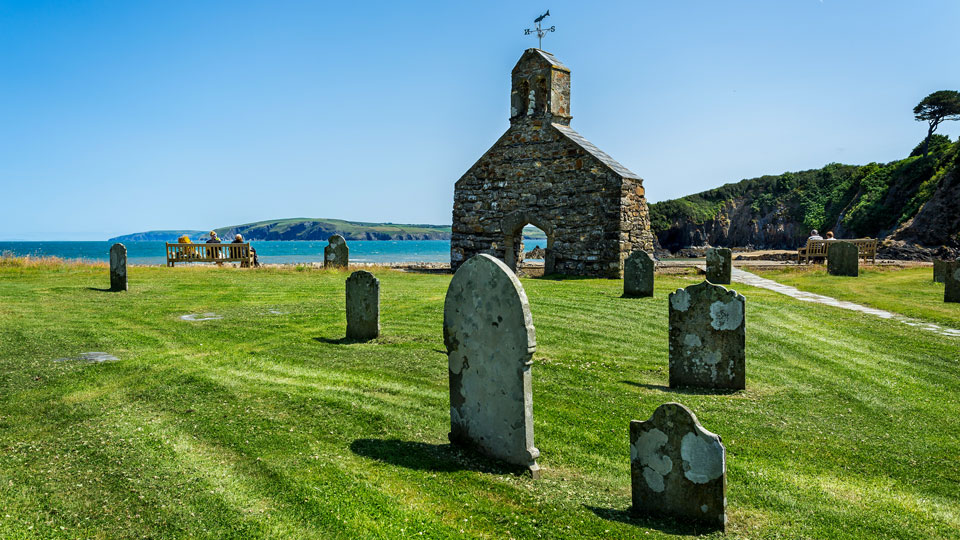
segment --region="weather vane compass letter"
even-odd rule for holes
[[[541,28],[541,22],[547,17],[551,15],[548,9],[544,14],[535,19],[536,27],[533,29],[524,29],[524,35],[529,35],[536,33],[538,40],[538,49],[542,49],[542,38],[549,32],[555,32],[555,25],[548,28]]]

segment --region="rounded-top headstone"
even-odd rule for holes
[[[512,464],[528,467],[536,478],[540,470],[536,462],[540,450],[534,447],[533,434],[531,360],[536,347],[535,332],[526,295],[518,279],[503,262],[489,255],[482,254],[473,257],[460,266],[450,283],[444,303],[444,341],[447,349],[450,389],[451,441],[473,447],[486,454]]]
[[[652,257],[645,250],[636,250],[629,255],[624,264],[624,297],[648,297],[653,296],[655,263]]]
[[[706,280],[715,284],[730,284],[732,272],[732,251],[728,248],[709,248],[706,252]]]
[[[328,245],[324,249],[324,267],[347,268],[349,265],[349,249],[344,238],[338,234],[334,234],[328,240]]]
[[[352,273],[346,281],[346,309],[347,327],[346,334],[348,338],[358,340],[369,340],[378,337],[380,332],[379,311],[380,288],[378,279],[369,272],[360,270]]]
[[[677,290],[669,295],[669,383],[671,388],[688,386],[715,389],[731,389],[736,390],[745,388],[745,298],[735,291],[706,281],[686,288]]]
[[[111,290],[116,291],[128,291],[127,274],[127,251],[124,245],[120,243],[115,243],[110,250],[110,274]]]
[[[857,277],[859,274],[859,249],[855,244],[843,241],[833,241],[829,243],[827,250],[827,271],[829,275]]]
[[[630,421],[631,478],[633,513],[655,517],[668,517],[724,529],[726,524],[726,472],[725,449],[719,436],[704,429],[691,410],[678,403],[667,403],[659,406],[648,421]]]

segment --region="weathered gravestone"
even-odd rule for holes
[[[933,260],[933,281],[937,283],[945,283],[945,277],[946,265],[949,261],[941,260]]]
[[[726,523],[726,486],[725,449],[719,436],[703,429],[694,414],[682,404],[668,403],[658,407],[648,421],[633,420],[630,424],[632,510],[634,514],[655,517],[669,517],[724,530]]]
[[[346,310],[347,326],[346,335],[348,339],[363,340],[369,340],[378,337],[380,332],[379,315],[379,303],[380,293],[379,280],[368,271],[357,271],[352,273],[346,281]]]
[[[344,238],[340,235],[336,234],[329,237],[328,244],[324,249],[324,267],[348,268],[349,263],[349,249]]]
[[[645,251],[638,250],[631,253],[625,261],[624,268],[624,297],[648,297],[653,296],[655,263],[651,256]]]
[[[945,266],[944,277],[945,290],[944,301],[954,303],[960,303],[960,260],[957,261],[947,262]]]
[[[448,354],[451,426],[449,437],[452,442],[475,448],[488,455],[512,464],[529,468],[534,478],[539,478],[538,449],[534,447],[532,405],[531,359],[536,347],[535,332],[526,295],[518,279],[502,261],[485,253],[473,257],[459,267],[448,288],[444,306],[444,339]]]
[[[728,248],[709,248],[706,252],[706,280],[715,284],[730,284],[732,271],[732,251]]]
[[[110,281],[111,285],[110,289],[113,291],[128,291],[127,274],[127,251],[124,245],[120,243],[115,243],[110,250]]]
[[[834,241],[829,243],[827,250],[827,270],[829,275],[857,277],[859,272],[859,251],[856,245],[848,242],[840,241]]]
[[[669,295],[669,387],[689,386],[716,389],[745,389],[745,298],[735,291],[705,281],[674,292]]]

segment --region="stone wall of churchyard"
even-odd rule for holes
[[[553,240],[548,245],[549,255],[553,257],[553,271],[566,274],[618,277],[622,274],[623,261],[633,249],[653,250],[644,190],[639,180],[623,177],[562,133],[549,122],[534,118],[518,118],[490,150],[456,183],[451,246],[451,263],[454,270],[473,255],[487,253],[504,260],[512,237],[523,226],[529,223],[543,230]],[[511,249],[519,251],[519,242],[514,242]]]

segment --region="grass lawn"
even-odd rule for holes
[[[655,299],[620,299],[621,281],[524,279],[539,340],[533,368],[535,441],[541,451],[542,481],[512,474],[489,461],[450,447],[446,357],[442,341],[442,304],[450,276],[380,271],[383,338],[362,344],[344,342],[344,273],[286,269],[130,268],[130,292],[110,293],[105,267],[0,267],[0,538],[402,538],[672,538],[696,531],[670,523],[630,518],[628,422],[646,418],[663,402],[678,401],[693,409],[706,429],[721,435],[728,452],[728,532],[735,538],[956,538],[960,533],[960,340],[852,312],[795,301],[777,293],[735,285],[747,298],[747,390],[732,394],[678,392],[667,388],[667,292],[696,282],[693,276],[659,276]],[[89,351],[105,351],[121,361],[101,364],[52,360]],[[218,320],[187,322],[180,315],[209,312],[223,316]],[[907,296],[911,305],[921,306],[923,296]]]
[[[862,266],[858,278],[827,275],[824,265],[814,265],[755,272],[766,278],[807,291],[861,304],[944,325],[951,328],[960,329],[960,304],[944,302],[944,284],[933,282],[932,268],[926,267],[899,269],[886,267]]]

